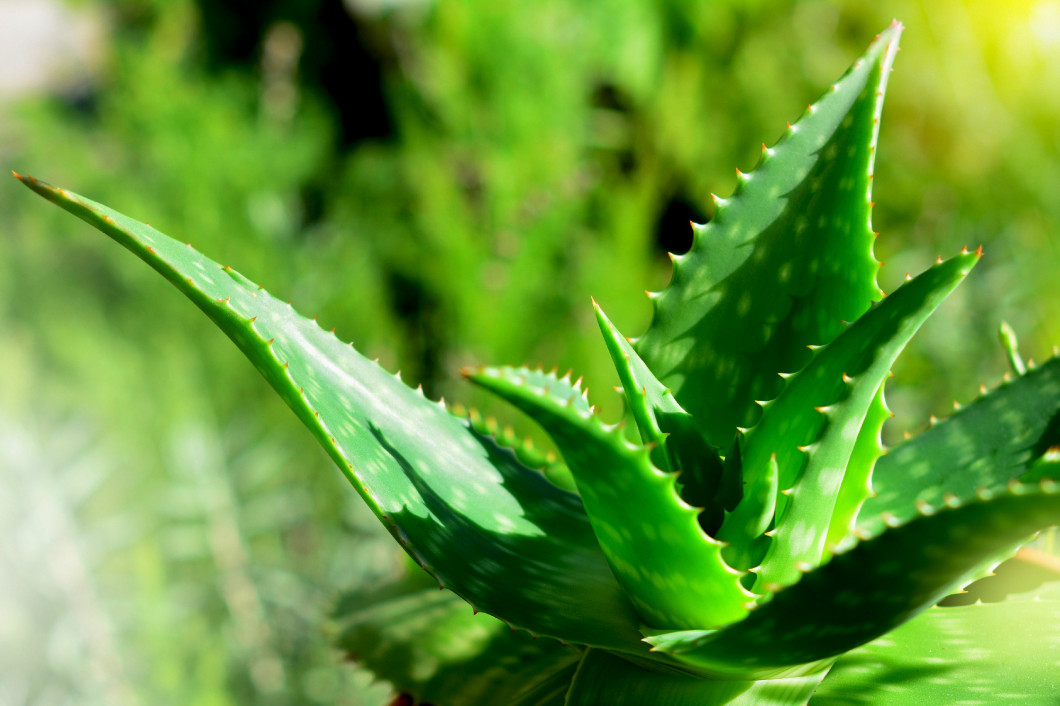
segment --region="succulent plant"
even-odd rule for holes
[[[320,442],[357,491],[425,574],[344,598],[336,611],[340,645],[412,699],[448,706],[467,704],[773,704],[832,703],[989,703],[994,693],[1039,702],[1060,698],[1055,659],[1060,593],[1043,590],[1036,600],[947,608],[932,606],[992,568],[1034,534],[1060,519],[1056,445],[1060,438],[1060,363],[1057,358],[1023,372],[886,454],[879,435],[889,412],[882,392],[894,361],[914,333],[981,258],[964,249],[884,296],[877,286],[870,217],[872,172],[883,96],[902,28],[896,21],[745,175],[707,225],[695,225],[692,250],[674,258],[673,281],[653,297],[654,317],[646,333],[630,342],[596,306],[598,322],[618,373],[627,411],[625,424],[604,424],[573,377],[526,367],[481,367],[463,373],[532,417],[550,435],[562,460],[545,456],[481,418],[428,399],[230,267],[98,203],[22,175],[25,185],[108,234],[172,282],[231,338]]]

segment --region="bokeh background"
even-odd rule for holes
[[[0,163],[87,195],[152,224],[264,284],[436,397],[473,404],[534,432],[459,381],[464,364],[540,362],[577,370],[611,417],[620,409],[588,299],[594,295],[627,336],[642,332],[651,314],[643,289],[661,289],[670,277],[665,251],[688,248],[688,219],[709,220],[712,191],[725,197],[745,170],[895,16],[907,26],[889,90],[875,175],[877,250],[885,292],[941,255],[982,244],[987,257],[905,353],[887,393],[898,416],[885,432],[892,441],[997,382],[1007,367],[995,333],[1002,319],[1017,329],[1025,356],[1043,359],[1060,340],[1060,3],[1056,0],[807,1],[753,0],[232,0],[0,0]],[[341,591],[388,581],[405,561],[319,449],[230,343],[160,278],[104,238],[9,180],[0,190],[0,704],[381,704],[389,693],[328,646],[327,613]]]

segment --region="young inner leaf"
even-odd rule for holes
[[[719,492],[722,483],[723,465],[717,450],[707,442],[692,416],[684,411],[670,392],[653,375],[627,340],[607,318],[594,300],[598,322],[618,373],[626,401],[645,445],[654,446],[651,458],[662,470],[679,471],[678,482],[682,499],[701,510],[700,524],[711,537],[716,533],[724,516],[724,507]]]

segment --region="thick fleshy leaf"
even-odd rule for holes
[[[972,498],[979,488],[997,489],[1020,477],[1053,446],[1060,445],[1060,358],[1053,358],[962,407],[950,417],[930,427],[919,435],[893,448],[877,462],[872,479],[872,485],[876,495],[865,502],[857,521],[858,530],[871,535],[884,531],[886,517],[902,521],[917,515],[917,504],[942,505],[946,496],[951,495],[962,501]],[[1051,478],[1060,482],[1060,473]]]
[[[599,326],[621,382],[621,388],[629,410],[637,426],[643,445],[655,445],[666,450],[666,434],[659,428],[657,413],[685,413],[672,394],[659,382],[633,349],[629,342],[608,319],[594,299],[593,303]],[[668,452],[654,455],[661,470],[672,471],[677,467]]]
[[[875,279],[878,265],[872,254],[873,233],[870,224],[870,189],[882,99],[902,28],[896,21],[850,69],[771,149],[766,149],[753,173],[741,174],[735,193],[727,200],[716,199],[716,214],[708,225],[694,227],[694,242],[689,254],[675,257],[672,283],[653,299],[656,313],[649,329],[636,343],[637,350],[662,383],[672,389],[683,408],[696,417],[712,445],[728,450],[738,427],[751,427],[758,419],[756,400],[774,399],[783,385],[777,374],[800,370],[809,358],[805,346],[826,344],[842,331],[842,320],[855,321],[880,295]]]
[[[231,268],[213,262],[195,250],[109,208],[28,177],[20,177],[28,187],[96,227],[146,261],[204,311],[241,349],[312,433],[405,550],[444,585],[481,610],[530,631],[571,642],[637,650],[639,620],[612,575],[576,495],[558,489],[536,472],[522,467],[513,454],[406,385],[335,337]]]
[[[719,495],[723,472],[722,460],[716,451],[706,440],[692,416],[684,411],[670,392],[653,375],[627,340],[610,321],[594,300],[598,323],[618,373],[625,400],[645,445],[653,446],[651,458],[663,471],[679,471],[678,481],[681,497],[690,504],[701,509],[700,524],[710,535],[716,531],[724,515],[722,499]]]
[[[746,681],[726,679],[713,679],[647,670],[600,650],[588,650],[579,666],[567,700],[567,706],[646,706],[770,706],[804,706],[828,671],[826,666],[811,675],[763,681]]]
[[[871,476],[876,463],[886,450],[882,443],[881,434],[884,423],[893,416],[886,404],[882,383],[869,409],[850,456],[836,501],[825,544],[826,552],[832,552],[852,546],[856,541],[855,531],[858,514],[866,500],[872,497]]]
[[[1050,705],[1060,704],[1060,600],[1016,601],[949,608],[932,608],[891,633],[840,658],[812,701],[811,706],[905,706],[1014,703]]]
[[[448,706],[511,706],[515,697],[551,674],[565,673],[568,684],[582,653],[550,639],[535,639],[486,614],[474,615],[468,604],[451,592],[438,590],[417,576],[401,582],[345,595],[332,615],[338,632],[336,644],[354,660],[371,670],[376,676],[391,683],[397,691],[414,696],[417,700]]]
[[[673,474],[662,472],[651,463],[648,448],[628,442],[619,427],[606,427],[596,415],[564,402],[568,394],[554,394],[555,385],[537,386],[522,368],[484,368],[465,372],[472,381],[492,391],[530,415],[549,433],[573,474],[597,538],[618,579],[645,622],[655,627],[719,627],[744,617],[750,595],[740,586],[739,574],[727,566],[721,558],[721,545],[704,533],[697,522],[698,511],[679,498]]]
[[[778,592],[741,622],[717,631],[684,631],[645,638],[656,648],[700,668],[725,673],[763,677],[787,673],[788,668],[834,657],[885,634],[970,580],[984,563],[998,561],[1034,531],[1060,522],[1060,489],[1053,483],[1040,489],[1020,485],[991,499],[976,499],[963,506],[923,516],[858,545],[802,577],[797,584]]]
[[[873,403],[895,360],[913,335],[977,263],[981,253],[965,253],[938,264],[903,285],[842,332],[836,339],[816,352],[808,365],[790,378],[779,398],[765,404],[761,421],[747,433],[742,447],[743,481],[752,486],[775,459],[778,468],[781,493],[776,500],[776,517],[767,554],[757,569],[756,592],[769,591],[768,585],[790,585],[805,568],[817,565],[823,557],[836,502],[850,458]],[[743,520],[743,511],[750,503],[744,500],[722,526],[719,538],[733,543],[732,551],[760,536],[762,529],[750,536],[727,532],[731,520]],[[760,519],[764,509],[752,506],[749,515]],[[737,568],[751,568],[737,562]]]

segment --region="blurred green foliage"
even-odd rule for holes
[[[986,259],[902,359],[887,397],[912,428],[976,393],[956,381],[996,382],[1007,365],[995,338],[1002,317],[1020,333],[1023,355],[1043,359],[1060,336],[1060,299],[1054,295],[1060,218],[1060,33],[1055,2],[891,2],[627,0],[515,2],[511,0],[329,0],[213,3],[206,0],[80,0],[78,10],[103,13],[109,28],[103,71],[90,82],[0,105],[0,153],[7,165],[69,187],[153,224],[266,285],[436,397],[490,407],[455,376],[461,364],[560,361],[586,377],[596,401],[615,416],[620,412],[588,299],[595,295],[624,332],[643,330],[652,312],[642,289],[662,289],[670,275],[665,250],[688,247],[687,220],[710,218],[711,190],[725,197],[736,182],[731,168],[752,169],[759,153],[894,15],[906,24],[899,78],[890,87],[875,182],[883,290],[942,255],[983,244]],[[6,345],[0,347],[0,430],[10,451],[0,461],[0,499],[17,498],[0,517],[4,534],[21,538],[0,566],[19,577],[0,613],[23,616],[0,639],[0,652],[20,647],[20,667],[0,672],[0,700],[6,703],[377,704],[388,694],[332,652],[320,624],[337,592],[403,572],[403,561],[342,480],[223,337],[153,274],[10,183],[0,190],[4,229],[0,307]]]

